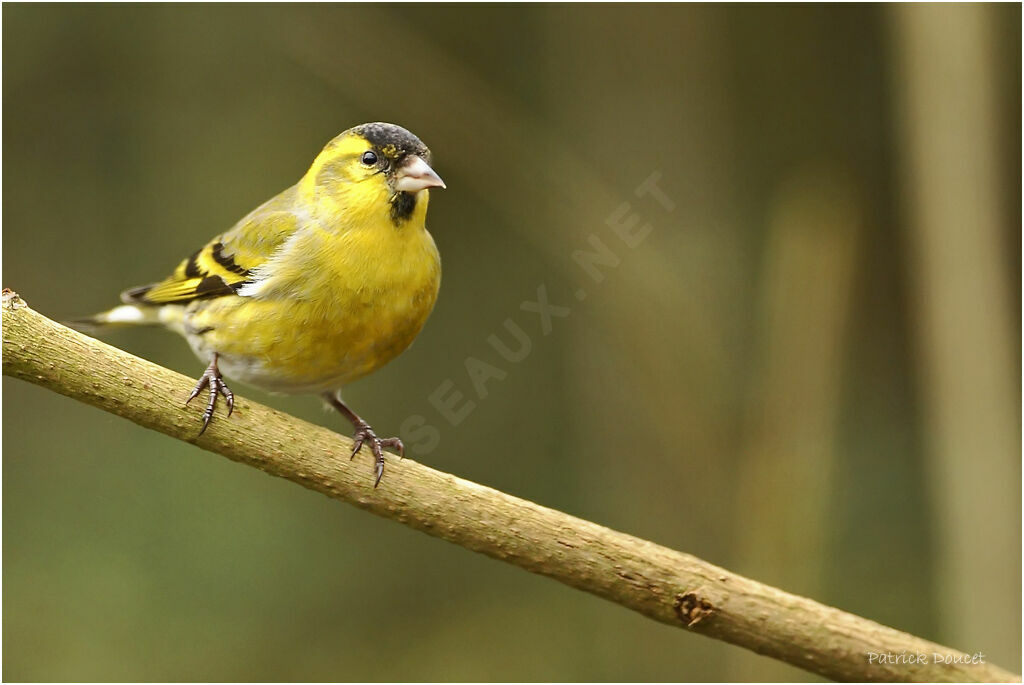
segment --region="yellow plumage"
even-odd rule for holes
[[[191,396],[209,385],[210,395],[203,427],[209,422],[218,393],[233,402],[219,372],[267,390],[289,393],[321,393],[355,424],[357,447],[365,440],[377,457],[377,481],[383,469],[381,446],[402,447],[398,439],[379,439],[364,421],[344,405],[336,393],[342,386],[379,368],[407,348],[422,328],[435,303],[440,283],[440,257],[425,224],[430,187],[444,187],[429,165],[430,151],[410,132],[391,124],[367,124],[348,130],[329,142],[300,181],[259,207],[181,263],[164,281],[123,292],[124,305],[92,318],[91,323],[159,323],[183,335],[200,358],[211,364]]]

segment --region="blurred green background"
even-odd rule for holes
[[[3,282],[52,319],[87,314],[113,305],[121,289],[160,278],[201,243],[298,178],[329,138],[361,121],[390,120],[414,130],[432,149],[448,190],[433,194],[428,223],[444,258],[444,280],[438,307],[414,346],[390,366],[350,388],[345,397],[384,434],[418,414],[440,432],[438,448],[413,455],[427,464],[707,559],[745,575],[1021,669],[1020,6],[344,6],[6,5],[3,9]],[[3,678],[7,680],[646,680],[814,679],[795,669],[656,623],[612,604],[425,536],[32,386],[3,379]],[[112,344],[192,376],[203,370],[181,339],[156,329],[105,333]],[[349,426],[310,397],[272,397],[236,384],[235,391],[347,434]],[[516,365],[501,360],[486,342],[508,318],[530,335],[532,352]],[[571,256],[594,236],[621,260],[596,284]],[[446,421],[427,398],[445,381],[477,404],[457,427]],[[570,313],[543,336],[538,316],[519,307],[541,287]],[[463,365],[472,355],[507,373],[478,399]],[[652,228],[644,241],[628,248],[608,226],[624,210]],[[654,173],[665,198],[635,192]]]

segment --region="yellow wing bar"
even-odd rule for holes
[[[231,254],[227,254],[219,236],[179,264],[170,277],[158,283],[135,288],[122,292],[122,300],[129,303],[162,304],[187,302],[195,299],[215,297],[234,294],[249,278],[250,271],[238,265]]]

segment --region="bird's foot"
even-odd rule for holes
[[[398,437],[384,438],[379,438],[368,424],[364,421],[359,421],[355,426],[355,432],[353,436],[354,444],[350,459],[354,458],[364,443],[368,444],[375,459],[375,472],[376,476],[374,485],[375,489],[381,480],[384,468],[383,448],[387,447],[397,450],[400,458],[404,458],[404,445]]]
[[[207,405],[202,415],[203,425],[198,435],[203,435],[213,417],[218,395],[223,395],[227,403],[229,416],[233,413],[234,400],[232,391],[228,388],[219,371],[216,354],[212,361],[198,381],[185,402],[186,405],[196,398],[204,388],[209,388],[209,393]]]

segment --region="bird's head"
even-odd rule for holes
[[[400,126],[380,122],[363,124],[347,130],[328,143],[318,156],[300,184],[300,188],[315,204],[328,211],[345,213],[351,219],[378,220],[381,214],[388,216],[396,226],[401,226],[415,216],[421,217],[425,214],[429,188],[444,188],[445,184],[430,166],[431,153],[418,137]]]

